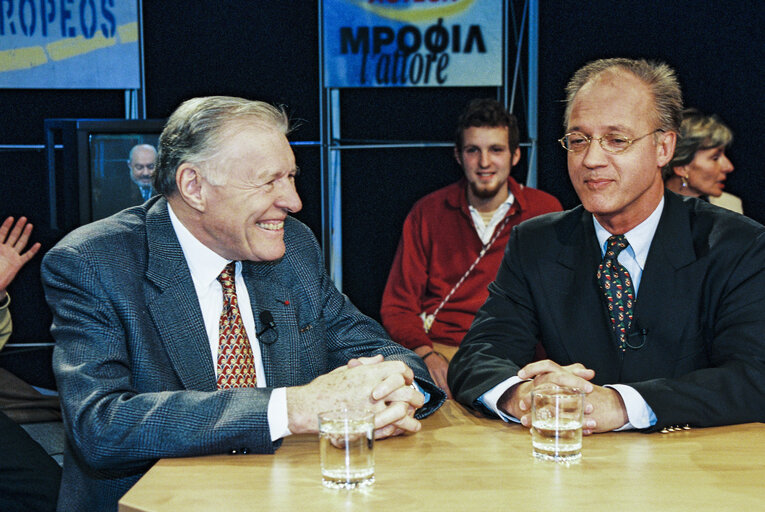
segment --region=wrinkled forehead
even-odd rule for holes
[[[206,138],[199,146],[198,161],[214,167],[222,160],[231,157],[232,153],[238,153],[246,148],[252,150],[258,149],[263,150],[269,146],[286,144],[289,148],[285,133],[281,130],[269,123],[257,118],[244,117],[227,120],[208,133]]]
[[[656,119],[656,115],[652,92],[647,84],[630,72],[619,68],[609,68],[594,76],[583,85],[573,98],[568,123],[568,129],[581,129],[580,123],[585,122],[611,128],[630,127],[642,124],[653,125]]]
[[[235,174],[240,178],[256,178],[276,177],[293,171],[296,166],[294,155],[286,136],[283,132],[269,125],[260,123],[241,123],[234,126],[229,126],[219,139],[219,143],[215,145],[214,151],[206,161],[205,165],[209,171],[230,174]]]
[[[606,88],[628,90],[637,89],[643,91],[648,91],[648,87],[643,81],[630,71],[619,67],[611,67],[600,72],[590,78],[580,89],[574,97],[574,99],[582,93],[595,89],[601,89]]]

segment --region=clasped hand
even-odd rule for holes
[[[424,404],[424,396],[413,386],[414,378],[412,370],[402,361],[385,361],[382,355],[352,359],[345,365],[315,379],[307,385],[287,389],[289,428],[294,433],[317,432],[317,416],[319,412],[343,408],[369,410],[375,413],[375,438],[379,439],[409,432],[418,432],[421,427],[420,422],[414,418],[415,411]]]
[[[544,384],[550,384],[579,389],[585,394],[583,434],[588,434],[610,431],[624,426],[628,420],[625,406],[619,393],[613,389],[595,385],[590,382],[595,376],[595,372],[579,363],[566,366],[562,366],[550,360],[532,362],[519,370],[517,376],[525,381],[507,390],[500,399],[498,404],[500,408],[520,420],[527,429],[531,426],[531,392],[534,388]]]

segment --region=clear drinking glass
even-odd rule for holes
[[[562,462],[571,462],[579,460],[581,456],[584,394],[576,389],[548,385],[532,390],[532,426],[531,431],[532,437],[533,455],[538,459]]]
[[[322,482],[326,487],[341,489],[351,489],[371,485],[374,481],[374,413],[367,411],[356,411],[344,409],[320,413],[318,417]]]

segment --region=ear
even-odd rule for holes
[[[673,173],[678,176],[682,177],[686,177],[688,176],[688,172],[686,168],[686,166],[675,166],[677,167],[673,167]]]
[[[521,151],[519,146],[518,148],[516,148],[512,155],[511,162],[511,167],[512,167],[516,166],[519,161],[521,156]]]
[[[662,133],[657,145],[657,163],[659,168],[663,167],[668,164],[673,157],[677,139],[677,133],[670,131],[668,132]]]
[[[206,199],[203,187],[203,182],[202,177],[195,165],[188,163],[183,163],[176,169],[176,185],[181,199],[190,207],[200,212],[204,212],[206,208]]]
[[[463,166],[463,162],[461,156],[461,151],[455,145],[454,150],[454,157],[460,166],[461,167]]]

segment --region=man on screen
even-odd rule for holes
[[[152,185],[152,179],[154,172],[157,153],[156,149],[151,144],[139,144],[130,149],[128,163],[131,181],[137,186],[140,193],[141,200],[135,203],[136,204],[148,200],[154,193]]]
[[[129,207],[141,204],[156,194],[152,182],[157,156],[157,151],[153,145],[145,143],[134,145],[129,151],[127,161],[120,157],[124,150],[121,139],[115,146],[108,145],[104,142],[102,150],[95,153],[102,159],[98,162],[93,163],[92,219],[96,220],[104,218]],[[123,172],[127,163],[128,173]]]
[[[53,311],[54,366],[68,438],[59,506],[61,510],[117,510],[117,501],[158,458],[228,453],[273,453],[287,434],[317,432],[317,413],[346,407],[375,411],[377,438],[419,431],[419,419],[433,412],[445,399],[417,355],[389,340],[381,326],[359,312],[332,284],[325,270],[319,246],[308,228],[290,216],[303,207],[295,188],[296,162],[287,139],[288,121],[284,112],[264,103],[229,97],[206,97],[186,101],[171,116],[160,138],[158,166],[152,183],[160,195],[143,204],[73,231],[44,257],[42,273],[47,299]]]
[[[630,428],[653,431],[676,425],[709,426],[765,420],[765,228],[760,224],[696,199],[665,192],[660,169],[671,160],[681,119],[682,99],[675,73],[667,66],[642,60],[608,59],[590,63],[575,73],[568,86],[564,136],[559,140],[567,151],[569,176],[583,205],[567,212],[550,214],[527,221],[513,229],[498,275],[449,369],[448,380],[455,397],[467,406],[529,426],[530,391],[540,384],[551,383],[578,388],[586,393],[584,434]],[[549,359],[531,363],[537,341],[542,344]]]

